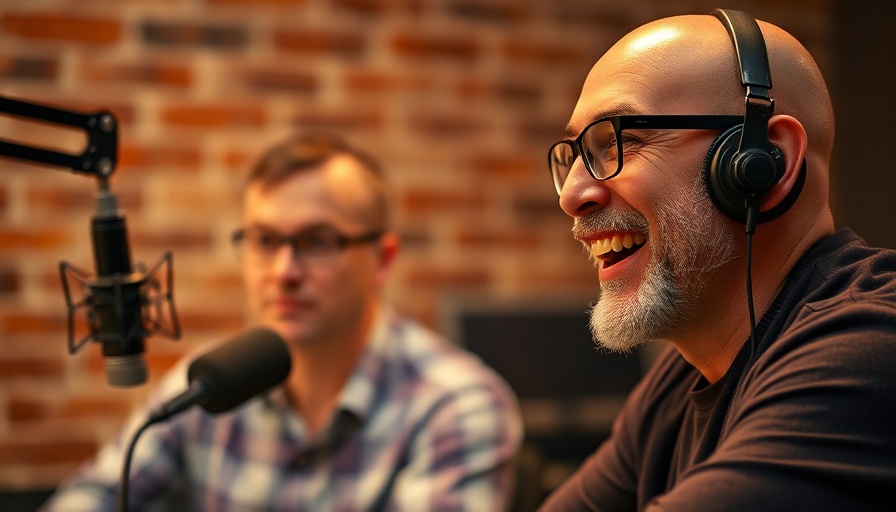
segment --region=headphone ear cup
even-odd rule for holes
[[[742,126],[736,126],[727,130],[714,140],[710,146],[704,161],[703,178],[709,196],[718,209],[731,218],[740,222],[746,222],[747,202],[752,196],[762,194],[780,180],[785,170],[785,161],[780,151],[772,144],[771,151],[749,149],[739,154],[738,149],[741,138]],[[805,177],[805,160],[799,179],[798,187],[794,187],[785,199],[779,206],[769,211],[760,213],[758,217],[758,223],[767,222],[783,214],[795,201],[801,190]],[[737,176],[739,167],[741,175]],[[752,163],[758,165],[751,168]]]
[[[703,178],[709,196],[717,208],[730,218],[742,222],[746,222],[746,202],[748,198],[748,192],[737,186],[734,174],[733,163],[740,142],[741,126],[736,126],[727,130],[714,140],[710,146],[704,161],[703,172]]]

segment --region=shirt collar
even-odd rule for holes
[[[356,364],[355,368],[349,377],[339,396],[337,409],[348,412],[357,417],[363,422],[369,417],[380,397],[384,394],[390,373],[389,367],[393,359],[394,343],[389,343],[395,338],[400,327],[395,314],[386,306],[378,308],[378,312],[366,344]]]
[[[362,423],[366,421],[378,403],[385,394],[390,373],[389,367],[395,360],[395,340],[402,328],[397,315],[387,306],[379,307],[366,343],[351,374],[340,392],[334,414],[334,423],[338,423],[342,415],[347,414],[356,418]],[[291,409],[285,388],[281,385],[263,399],[270,406],[281,409]]]

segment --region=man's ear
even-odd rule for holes
[[[783,175],[777,183],[762,195],[760,205],[760,211],[767,211],[778,205],[788,194],[793,188],[796,182],[806,154],[808,141],[806,131],[798,120],[791,116],[785,115],[775,115],[768,122],[768,139],[781,151],[785,164],[785,170]]]
[[[400,247],[400,238],[396,232],[388,231],[379,239],[378,246],[377,277],[381,286],[385,284]]]

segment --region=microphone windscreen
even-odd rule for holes
[[[201,380],[205,387],[203,399],[198,403],[202,408],[211,413],[225,412],[283,382],[289,374],[291,366],[291,356],[284,340],[274,331],[268,328],[258,327],[243,332],[211,351],[199,357],[188,368],[188,379],[192,385],[194,380]]]

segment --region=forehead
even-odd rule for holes
[[[272,184],[252,183],[247,190],[244,203],[244,220],[247,225],[261,225],[286,232],[317,224],[329,224],[340,229],[351,230],[363,224],[370,213],[372,197],[363,169],[351,157],[337,156],[319,166],[297,172],[283,180]]]

